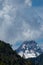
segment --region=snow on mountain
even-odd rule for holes
[[[34,58],[38,56],[42,53],[41,49],[36,42],[32,40],[33,41],[24,41],[22,45],[17,49],[17,53],[22,57],[26,59],[30,58]]]

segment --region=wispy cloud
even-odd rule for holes
[[[30,0],[25,0],[25,4],[29,6],[32,6],[32,1]]]
[[[29,7],[32,6],[32,1],[30,0],[22,0],[22,2],[19,0],[4,0],[2,9],[0,9],[0,39],[2,40],[6,40],[4,41],[8,42],[12,44],[16,42],[16,41],[25,40],[37,39],[41,37],[43,37],[43,24],[42,21],[43,23],[42,19],[40,19],[39,15],[35,12],[34,8]],[[28,5],[28,6],[27,7],[27,5]]]

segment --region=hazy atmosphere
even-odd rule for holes
[[[43,0],[0,0],[0,40],[2,40],[16,46],[13,47],[15,48],[13,49],[17,48],[18,45],[19,46],[22,41],[27,40],[34,40],[38,43],[39,43],[40,46],[43,47]]]

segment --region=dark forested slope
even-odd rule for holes
[[[22,58],[18,55],[17,55],[16,51],[14,51],[11,47],[11,45],[0,40],[0,65],[36,65],[32,63],[34,62],[26,60]]]

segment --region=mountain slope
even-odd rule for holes
[[[26,59],[30,58],[34,58],[40,55],[42,52],[40,48],[36,42],[32,40],[33,41],[24,41],[22,45],[17,49],[17,52],[20,56],[25,58]]]
[[[0,40],[0,65],[43,65],[43,54],[42,54],[35,58],[24,59],[22,58],[18,55],[17,55],[16,51],[15,51],[11,48],[11,44],[10,46],[9,44],[4,42]],[[26,44],[27,44],[27,43],[26,42]]]
[[[43,65],[43,54],[42,54],[35,59],[35,64],[38,65]]]
[[[22,58],[18,55],[17,55],[16,51],[13,51],[12,47],[11,49],[11,45],[9,45],[9,44],[4,42],[0,40],[0,65],[34,65],[32,61],[31,60],[29,61]]]

